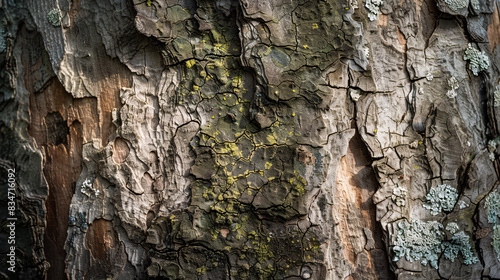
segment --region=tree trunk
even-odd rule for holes
[[[500,23],[498,2],[492,0],[380,1],[313,0],[133,0],[5,0],[0,3],[0,109],[2,208],[1,262],[6,265],[1,276],[12,279],[407,279],[500,279],[500,195],[498,188],[498,165],[500,86]]]

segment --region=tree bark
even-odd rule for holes
[[[382,1],[330,0],[146,0],[57,0],[23,1],[5,0],[0,2],[0,110],[2,206],[14,200],[8,190],[11,170],[15,170],[15,215],[2,208],[1,262],[6,264],[1,276],[12,279],[492,279],[500,278],[500,197],[498,189],[498,166],[500,83],[500,23],[498,2],[491,0]],[[15,273],[8,271],[10,222],[15,216]]]

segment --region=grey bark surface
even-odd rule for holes
[[[498,172],[500,81],[500,2],[492,0],[421,1],[271,0],[56,0],[24,1],[0,0],[0,164],[1,200],[7,205],[7,170],[16,168],[16,274],[3,269],[0,275],[7,279],[490,279],[500,279],[500,202]],[[446,185],[452,193],[440,194],[439,201],[452,200],[451,206],[429,204],[430,193]],[[2,221],[0,260],[6,264],[8,229]],[[472,59],[464,59],[472,49],[478,50]],[[1,209],[3,222],[8,215]]]

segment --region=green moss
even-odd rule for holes
[[[192,58],[193,56],[193,47],[188,40],[185,39],[181,37],[178,37],[173,40],[172,45],[176,53],[178,53],[180,57],[180,60],[187,60]]]
[[[175,23],[186,20],[192,17],[188,10],[179,5],[174,5],[176,6],[169,7],[167,8],[167,12],[168,18],[170,22]]]
[[[178,103],[191,112],[197,111],[201,116],[201,131],[191,144],[196,157],[191,173],[196,177],[189,187],[191,198],[189,207],[175,219],[169,220],[167,230],[171,248],[192,248],[192,244],[201,243],[213,252],[227,252],[231,268],[231,273],[243,279],[269,279],[278,274],[284,278],[299,274],[301,266],[306,262],[315,261],[321,262],[323,257],[319,252],[319,241],[308,241],[307,246],[302,245],[303,232],[291,231],[296,225],[283,223],[293,218],[299,218],[307,213],[302,200],[307,191],[307,182],[303,176],[303,172],[295,169],[296,151],[294,140],[295,123],[300,116],[301,111],[285,105],[283,111],[277,112],[275,104],[263,104],[263,115],[269,121],[266,129],[260,129],[252,118],[251,109],[255,106],[253,73],[245,71],[240,62],[240,44],[237,26],[227,24],[228,20],[235,22],[235,18],[227,18],[210,1],[198,6],[196,13],[203,19],[210,19],[211,30],[195,30],[197,25],[189,12],[177,6],[167,8],[168,17],[173,16],[172,33],[177,35],[167,47],[175,57],[175,62],[185,61],[177,67],[182,67],[182,77],[176,96]],[[321,76],[321,71],[301,70],[293,82],[286,82],[278,86],[276,100],[301,98],[298,85]],[[263,46],[262,55],[270,57],[275,65],[281,67],[302,66],[295,57],[290,49]],[[311,51],[322,47],[322,34],[315,34],[326,27],[313,15],[315,9],[310,8],[307,15],[310,19],[305,26],[319,42],[311,43]],[[190,276],[185,271],[186,279],[194,279],[198,276],[218,278],[212,275],[213,267],[194,259]],[[314,94],[315,88],[301,93],[309,98]],[[310,229],[308,240],[318,237]],[[277,237],[277,228],[283,231],[283,236]],[[179,10],[180,15],[174,15],[174,9]],[[319,98],[314,97],[314,102],[322,102]],[[319,61],[327,58],[322,53]],[[332,48],[324,42],[325,48]]]

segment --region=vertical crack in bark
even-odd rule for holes
[[[335,206],[335,211],[339,216],[339,233],[342,239],[346,257],[353,269],[350,279],[394,279],[394,274],[390,268],[385,244],[383,239],[384,233],[380,224],[376,219],[376,206],[373,201],[373,196],[380,186],[372,166],[372,160],[369,152],[358,131],[354,119],[352,124],[356,128],[356,132],[349,142],[347,154],[341,158],[337,175]]]
[[[51,266],[48,272],[48,279],[65,279],[65,255],[64,246],[67,234],[69,206],[75,190],[76,180],[80,174],[82,161],[81,156],[83,143],[82,128],[78,121],[68,124],[68,107],[72,102],[71,96],[65,92],[62,86],[57,79],[52,79],[46,89],[39,93],[30,93],[30,112],[31,116],[30,131],[31,136],[36,140],[38,146],[44,150],[45,157],[44,172],[48,187],[48,196],[46,201],[47,221],[44,243],[46,257]],[[54,123],[53,115],[58,116],[63,122]],[[38,106],[42,104],[47,104],[47,106]],[[56,113],[49,113],[53,109]],[[60,112],[64,114],[64,118]]]
[[[82,170],[82,153],[83,143],[100,138],[102,145],[107,145],[108,141],[115,138],[115,126],[112,122],[112,111],[120,107],[119,91],[122,85],[129,86],[129,78],[121,78],[123,73],[112,67],[101,73],[105,76],[98,83],[103,90],[98,98],[92,98],[74,99],[64,88],[52,71],[42,40],[37,33],[29,32],[23,28],[20,37],[23,41],[23,47],[22,61],[24,69],[24,82],[30,94],[29,100],[30,122],[28,132],[35,140],[39,148],[44,149],[45,161],[43,171],[48,187],[48,194],[45,204],[47,213],[46,220],[47,225],[44,240],[44,248],[47,260],[51,266],[47,274],[48,279],[61,279],[66,278],[66,254],[64,247],[66,242],[69,219],[69,209],[75,189],[76,183]]]
[[[46,67],[50,65],[39,33],[29,32],[22,27],[19,37],[22,41],[23,51],[21,59],[23,66],[24,75],[23,79],[29,93],[29,104],[30,120],[28,132],[35,140],[39,148],[44,150],[45,160],[43,171],[48,187],[48,195],[45,202],[46,214],[46,226],[44,240],[45,257],[51,266],[48,272],[48,279],[65,279],[65,261],[66,254],[63,248],[67,235],[69,206],[74,192],[76,182],[81,170],[82,131],[80,126],[67,123],[68,119],[67,112],[73,98],[65,90],[56,78],[50,78],[53,74],[51,69]]]

